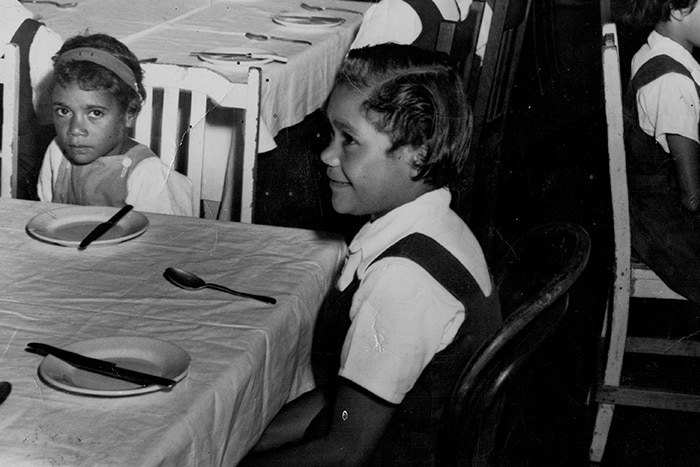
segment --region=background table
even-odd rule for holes
[[[150,226],[142,236],[119,245],[89,247],[85,251],[38,242],[27,234],[24,227],[35,214],[63,206],[0,198],[0,379],[13,383],[12,395],[0,406],[0,465],[123,465],[234,465],[245,454],[280,407],[288,400],[314,386],[308,361],[314,317],[344,256],[345,244],[338,237],[312,231],[149,214]],[[156,338],[177,344],[188,352],[192,359],[189,375],[170,391],[123,398],[95,398],[64,393],[48,387],[36,374],[42,357],[24,350],[29,341],[43,342],[60,346],[88,339],[111,336],[139,336]],[[274,296],[279,302],[272,306],[210,290],[191,292],[174,287],[161,276],[167,266],[177,266],[196,272],[209,280],[245,291]]]
[[[235,82],[245,82],[245,70],[235,71],[218,68],[189,55],[190,52],[225,46],[248,46],[270,49],[289,58],[288,64],[272,63],[263,65],[263,84],[261,100],[261,114],[273,137],[281,129],[290,127],[321,106],[330,93],[335,74],[351,43],[362,19],[360,14],[331,11],[313,13],[302,9],[300,0],[77,0],[76,8],[62,9],[42,4],[25,4],[53,29],[65,38],[84,33],[106,33],[124,41],[140,59],[155,57],[163,63],[212,68]],[[275,24],[271,18],[278,13],[312,14],[345,18],[345,22],[340,26],[324,28],[297,28]],[[254,41],[245,37],[245,32],[251,32],[295,38],[312,42],[312,46],[276,41]],[[324,6],[338,6],[363,12],[372,4],[339,0],[314,0],[307,3]]]
[[[78,4],[75,8],[63,9],[44,4],[23,4],[64,38],[87,33],[107,33],[123,41],[140,59],[157,58],[160,63],[205,67],[223,75],[233,82],[246,82],[246,70],[233,71],[214,66],[189,55],[191,51],[199,51],[224,46],[244,46],[264,48],[289,57],[288,64],[271,63],[261,66],[262,71],[260,152],[271,151],[276,145],[273,139],[280,130],[291,127],[322,106],[330,93],[335,74],[359,27],[363,15],[333,11],[315,13],[347,19],[341,26],[313,29],[288,27],[274,23],[271,18],[279,13],[313,14],[300,8],[301,0],[75,0]],[[231,121],[237,120],[229,111],[211,111],[207,119],[206,154],[203,194],[206,199],[220,200],[224,182],[225,166],[230,158],[229,147],[235,147],[236,132],[231,133]],[[245,37],[246,31],[312,41],[312,46],[278,41],[253,41]],[[338,6],[363,12],[372,4],[340,0],[314,0],[311,4],[325,6]]]

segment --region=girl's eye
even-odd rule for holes
[[[70,113],[68,109],[62,108],[55,108],[54,111],[58,116],[66,116]]]
[[[356,142],[356,140],[350,135],[346,133],[342,133],[343,144],[346,145],[355,144]]]
[[[96,118],[102,117],[104,114],[104,112],[100,110],[91,110],[90,112],[90,116]]]

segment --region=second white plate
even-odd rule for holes
[[[205,50],[206,54],[196,55],[200,60],[212,64],[222,67],[231,68],[245,68],[270,63],[274,59],[268,58],[245,57],[245,54],[270,54],[275,55],[275,52],[262,48],[240,47],[218,47],[213,49]],[[240,54],[240,56],[225,57],[212,54]]]
[[[293,14],[280,14],[272,17],[273,22],[287,26],[301,28],[325,28],[334,27],[344,23],[346,19],[335,17],[329,17],[317,15]]]
[[[190,363],[190,356],[185,350],[174,344],[157,339],[141,337],[109,337],[81,341],[62,347],[67,350],[90,357],[109,361],[125,368],[168,378],[179,382],[188,374]],[[156,385],[142,386],[77,368],[49,354],[39,366],[39,375],[48,385],[67,392],[85,395],[108,397],[121,397],[160,391],[161,387]]]

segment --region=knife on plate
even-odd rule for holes
[[[269,53],[256,53],[252,52],[248,53],[244,52],[225,52],[197,51],[195,52],[191,52],[190,55],[197,56],[209,57],[213,59],[225,59],[229,58],[233,60],[240,58],[242,59],[247,58],[263,60],[267,59],[283,63],[288,63],[288,58],[280,55]]]
[[[319,24],[345,22],[344,18],[337,17],[319,16],[293,15],[289,15],[285,14],[283,15],[279,15],[279,18],[283,19],[292,20],[304,20]]]
[[[31,349],[44,353],[49,354],[80,369],[100,374],[144,386],[158,385],[169,388],[175,385],[176,381],[166,378],[120,367],[116,364],[108,361],[89,357],[46,344],[33,342],[26,345]]]
[[[81,250],[85,249],[88,245],[102,236],[109,230],[122,218],[134,207],[128,204],[123,207],[114,215],[106,221],[95,227],[80,243],[78,249]]]

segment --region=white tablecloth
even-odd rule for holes
[[[245,71],[230,71],[217,68],[188,55],[193,52],[223,46],[248,46],[266,48],[290,58],[287,64],[273,63],[263,65],[263,86],[261,100],[261,116],[273,137],[280,130],[300,122],[308,115],[321,107],[330,93],[335,74],[352,41],[363,15],[333,11],[317,12],[314,14],[345,18],[343,25],[327,28],[294,28],[273,23],[271,16],[280,13],[312,14],[300,7],[301,0],[72,0],[79,3],[75,8],[63,9],[41,4],[24,4],[45,21],[47,25],[65,38],[85,32],[110,34],[126,43],[139,58],[157,57],[159,62],[214,68],[234,82],[245,82]],[[312,42],[312,46],[276,41],[253,41],[245,37],[245,31],[300,39]],[[315,0],[307,3],[329,7],[336,6],[363,12],[372,4],[340,0]]]
[[[0,380],[11,381],[14,390],[0,408],[0,466],[77,466],[234,465],[245,454],[280,407],[288,400],[313,387],[308,360],[314,317],[346,250],[343,241],[337,237],[311,231],[149,214],[150,228],[140,237],[118,245],[89,247],[85,251],[40,242],[27,235],[25,226],[35,214],[63,206],[0,198]],[[42,342],[62,346],[83,340],[111,336],[141,336],[161,339],[182,346],[192,357],[189,375],[170,391],[120,398],[95,398],[61,392],[46,385],[36,374],[43,357],[24,351],[28,342]],[[175,287],[161,276],[167,266],[178,266],[195,272],[211,281],[246,291],[274,296],[279,302],[274,306],[209,290],[187,291]]]

